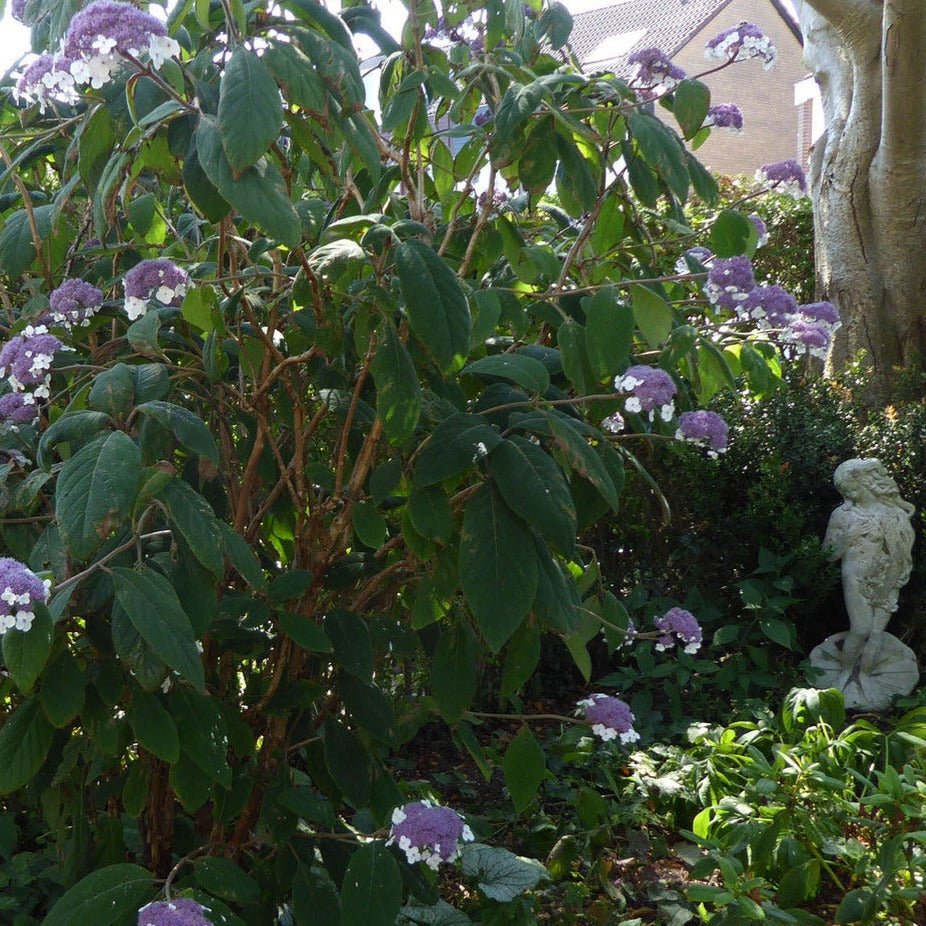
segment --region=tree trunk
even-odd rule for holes
[[[926,355],[926,131],[926,0],[807,0],[799,6],[806,58],[820,87],[827,129],[814,147],[810,179],[814,204],[818,295],[837,304],[843,320],[829,359],[828,370],[835,371],[864,352],[864,363],[875,372],[875,393],[885,397],[898,367],[923,368]]]

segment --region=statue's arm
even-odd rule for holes
[[[834,511],[830,518],[823,542],[824,549],[829,549],[832,560],[838,560],[844,555],[850,534],[851,515],[841,507]]]

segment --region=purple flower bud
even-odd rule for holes
[[[713,305],[731,311],[738,311],[739,306],[747,297],[750,292],[756,288],[756,284],[750,260],[742,255],[715,260],[710,270],[704,289],[705,294]]]
[[[679,274],[687,274],[693,272],[693,269],[686,258],[690,258],[703,266],[713,259],[714,255],[712,251],[708,248],[703,246],[695,246],[684,251],[675,264],[675,271]]]
[[[638,365],[630,368],[624,373],[616,377],[614,381],[615,388],[620,392],[629,394],[625,404],[625,410],[632,413],[648,413],[651,422],[658,412],[663,421],[669,421],[674,413],[674,397],[677,392],[677,387],[669,374],[661,369],[643,365]]]
[[[803,319],[800,314],[796,314],[791,317],[787,326],[782,334],[782,340],[793,347],[793,352],[798,355],[806,353],[821,359],[826,359],[832,339],[832,329],[827,325]]]
[[[489,108],[484,106],[479,108],[474,116],[473,121],[474,125],[478,126],[482,126],[494,120],[494,114]]]
[[[14,559],[5,557],[0,559],[0,618],[0,636],[13,628],[25,632],[30,630],[35,617],[33,605],[47,603],[51,581],[40,579],[24,564]]]
[[[799,305],[796,312],[805,321],[812,322],[827,327],[833,334],[841,325],[839,313],[835,305],[830,302],[825,301]]]
[[[459,855],[461,841],[474,841],[473,834],[460,815],[450,808],[437,806],[426,800],[407,804],[393,811],[390,835],[386,845],[396,843],[405,854],[410,865],[423,860],[431,868],[436,870],[442,862],[453,862]]]
[[[777,52],[772,42],[757,25],[743,21],[719,34],[708,42],[705,52],[706,58],[728,61],[746,60],[750,58],[762,59],[766,71],[774,66],[777,56]]]
[[[705,410],[696,410],[681,414],[679,418],[679,425],[675,435],[677,439],[692,442],[708,448],[708,455],[715,458],[720,453],[726,452],[728,445],[728,425],[721,416],[714,412]]]
[[[703,637],[702,629],[693,614],[686,610],[676,607],[671,609],[663,616],[654,620],[655,627],[663,633],[654,646],[659,651],[663,651],[673,648],[677,638],[680,643],[685,643],[684,652],[691,654],[695,653],[700,648]]]
[[[138,915],[137,926],[213,926],[213,922],[204,915],[209,911],[197,902],[191,899],[179,898],[174,900],[154,902],[140,909]]]
[[[663,51],[657,48],[646,48],[632,54],[627,59],[628,64],[635,66],[634,83],[648,89],[662,88],[666,90],[672,90],[686,76],[684,70],[673,63]]]
[[[37,397],[47,398],[49,394],[48,386],[50,382],[49,370],[55,353],[63,347],[62,342],[52,335],[48,334],[44,327],[36,328],[27,327],[23,334],[16,336],[6,343],[0,351],[0,376],[5,376],[15,393],[29,389]]]
[[[90,319],[102,306],[103,292],[91,284],[79,279],[72,278],[64,280],[62,284],[52,292],[49,298],[50,311],[46,317],[49,323],[63,326],[69,331],[74,327],[89,325]]]
[[[25,15],[27,0],[13,0],[11,7],[11,14],[13,18],[22,23],[26,24]]]
[[[64,53],[76,62],[71,70],[78,83],[88,83],[97,89],[109,81],[125,56],[136,58],[148,53],[155,68],[159,68],[168,57],[180,55],[179,44],[169,36],[164,23],[129,3],[115,0],[94,0],[72,18],[64,42]]]
[[[768,242],[769,238],[768,228],[764,220],[757,214],[753,213],[748,217],[756,229],[758,235],[757,248],[763,247]]]
[[[756,321],[761,328],[781,328],[787,324],[791,315],[797,311],[796,299],[780,286],[774,285],[754,288],[738,306],[736,311],[742,319]]]
[[[124,279],[125,299],[125,310],[130,320],[135,320],[146,314],[150,300],[154,299],[166,306],[180,306],[191,282],[187,272],[166,258],[142,260],[127,272]]]
[[[710,127],[729,130],[734,134],[743,134],[744,120],[741,109],[734,103],[725,103],[713,106],[709,108],[704,124],[705,127]]]
[[[31,392],[12,392],[0,396],[0,421],[8,423],[16,431],[18,424],[30,424],[37,421],[39,412],[35,397]]]
[[[807,191],[806,177],[802,167],[795,159],[763,165],[756,173],[756,181],[768,186],[777,192],[799,198],[803,197]]]
[[[622,745],[640,740],[639,734],[633,729],[634,715],[629,706],[621,699],[601,693],[595,693],[577,703],[585,719],[592,724],[592,733],[605,741],[619,738]]]

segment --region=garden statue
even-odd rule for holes
[[[918,682],[919,672],[914,652],[884,628],[897,607],[899,590],[909,580],[912,564],[914,533],[911,522],[915,507],[901,498],[896,484],[878,459],[852,459],[841,464],[834,473],[834,484],[846,500],[831,515],[824,541],[835,559],[841,559],[844,598],[850,621],[850,631],[834,634],[812,650],[810,661],[823,675],[815,681],[818,686],[842,689],[847,707],[882,710],[890,705],[893,696],[908,694]]]

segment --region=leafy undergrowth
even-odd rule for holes
[[[569,923],[620,926],[707,924],[724,926],[758,922],[825,925],[847,923],[926,924],[926,697],[907,699],[889,718],[860,715],[847,719],[839,692],[793,689],[778,713],[754,711],[725,725],[694,724],[677,743],[643,742],[637,750],[614,747],[550,726],[542,740],[550,761],[536,800],[516,815],[505,781],[501,759],[520,729],[518,722],[502,721],[478,727],[479,763],[436,726],[426,727],[395,762],[395,773],[410,790],[433,791],[464,810],[479,839],[523,857],[544,862],[549,876],[507,904],[493,905],[452,866],[443,871],[439,885],[441,896],[475,923],[520,925]],[[541,701],[530,705],[533,711],[551,713],[565,706]]]

